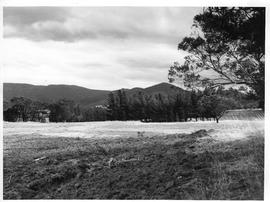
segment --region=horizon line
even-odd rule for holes
[[[156,84],[145,87],[135,87],[137,86],[130,88],[123,88],[125,87],[118,89],[111,90],[103,89],[94,89],[83,86],[72,84],[52,84],[54,83],[50,84],[35,84],[29,83],[13,82],[2,82],[4,88],[4,84],[18,84],[27,85],[40,86],[44,86],[44,87],[61,85],[66,86],[75,86],[88,89],[90,90],[94,90],[111,91],[115,91],[125,89],[130,90],[135,88],[139,88],[144,89],[158,85],[162,84],[166,83],[164,84],[168,84],[174,86],[175,86],[184,90],[186,90],[172,83],[167,82],[163,82],[157,83]]]

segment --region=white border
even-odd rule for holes
[[[265,66],[265,162],[264,177],[265,181],[264,183],[265,187],[264,192],[264,200],[269,202],[270,198],[270,171],[269,173],[270,165],[270,147],[269,149],[270,143],[270,136],[269,138],[270,127],[269,123],[270,123],[270,85],[270,72],[269,68],[270,64],[270,38],[269,40],[270,34],[270,7],[268,3],[266,10],[266,29],[265,54],[266,61]]]
[[[265,0],[190,0],[186,1],[172,0],[158,0],[152,1],[148,0],[2,0],[3,6],[145,6],[191,6],[195,7],[212,6],[255,6],[253,7],[260,6],[265,6],[270,4]]]
[[[0,30],[1,34],[0,41],[0,146],[1,149],[0,154],[0,181],[0,200],[3,200],[3,84],[2,80],[3,74],[3,68],[2,70],[3,64],[3,56],[2,58],[3,48],[2,44],[3,40],[3,8],[0,0]]]
[[[1,34],[0,41],[0,94],[0,132],[0,141],[1,149],[0,156],[1,160],[0,177],[1,181],[0,182],[0,200],[3,199],[3,148],[3,105],[2,70],[2,58],[1,56],[3,51],[1,46],[3,38],[3,11],[2,7],[9,6],[19,7],[30,6],[53,6],[57,7],[74,6],[125,6],[158,7],[168,7],[172,6],[191,7],[219,6],[242,6],[259,7],[257,6],[267,7],[266,16],[266,49],[265,88],[266,92],[265,103],[265,172],[265,193],[264,200],[266,201],[270,200],[270,183],[269,179],[270,173],[269,174],[270,166],[270,151],[269,147],[270,143],[270,137],[268,137],[270,130],[270,118],[269,114],[270,106],[269,107],[270,101],[270,89],[269,85],[270,73],[269,67],[270,65],[269,56],[270,58],[270,46],[269,41],[270,32],[269,28],[270,26],[269,22],[270,16],[270,0],[190,0],[186,1],[176,0],[157,0],[153,1],[139,0],[80,0],[0,0],[0,30]],[[71,200],[74,201],[83,201],[81,200]],[[14,199],[9,201],[15,201]],[[53,200],[56,201],[61,201],[59,200]]]

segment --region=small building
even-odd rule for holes
[[[38,121],[42,123],[48,123],[49,122],[50,110],[46,109],[42,110],[38,110],[37,113]]]
[[[240,109],[230,110],[226,110],[220,119],[221,121],[224,120],[253,120],[264,119],[264,111],[261,109],[257,108],[255,109]]]

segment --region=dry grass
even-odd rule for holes
[[[262,200],[264,187],[264,140],[263,135],[224,143],[215,141],[209,137],[206,131],[202,131],[188,135],[184,134],[150,137],[145,136],[125,138],[103,139],[96,140],[80,138],[57,138],[41,136],[36,137],[30,136],[10,136],[4,137],[4,199],[11,199],[134,199],[205,199]]]
[[[261,135],[260,137],[251,137],[245,140],[241,140],[231,142],[214,144],[205,150],[213,157],[212,163],[213,177],[210,181],[212,185],[211,192],[209,189],[209,199],[222,200],[230,199],[233,200],[245,200],[249,199],[262,200],[264,192],[264,139]]]

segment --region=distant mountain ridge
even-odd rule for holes
[[[108,95],[110,92],[114,92],[118,91],[99,90],[95,90],[82,87],[74,85],[50,85],[46,86],[38,85],[27,84],[15,83],[3,83],[3,95],[4,101],[8,101],[14,97],[24,97],[29,98],[33,100],[50,103],[56,101],[60,99],[67,99],[72,100],[77,103],[84,107],[100,105],[106,104]],[[156,85],[145,88],[140,88],[124,89],[128,96],[141,92],[147,95],[161,94],[166,96],[167,95],[175,95],[180,92],[183,92],[184,90],[171,84],[163,82]]]

